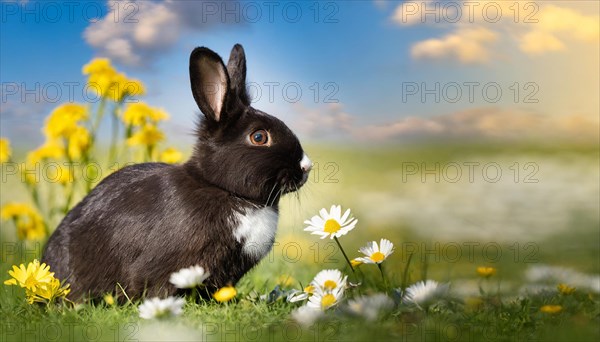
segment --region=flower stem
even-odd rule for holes
[[[381,263],[378,263],[377,265],[379,269],[382,279],[384,286],[384,288],[387,290],[385,291],[389,290],[388,287],[389,287],[386,279],[384,275],[383,267]]]
[[[111,141],[110,145],[109,152],[108,164],[110,165],[116,160],[117,152],[117,139],[119,127],[119,122],[117,116],[117,109],[115,109],[112,116],[111,117],[112,122]]]
[[[351,271],[352,269],[353,274],[355,274],[355,271],[351,263],[344,250],[339,242],[337,237],[334,236],[334,240],[335,240],[345,259],[350,267]]]

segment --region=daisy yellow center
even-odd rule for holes
[[[324,227],[324,231],[327,233],[335,233],[340,230],[341,226],[337,221],[333,219],[330,219],[326,221]]]
[[[336,300],[334,295],[332,294],[327,294],[321,298],[321,306],[325,308],[326,308],[334,304]]]
[[[376,252],[372,254],[370,258],[375,262],[380,262],[384,260],[385,259],[385,255],[383,253],[379,252]]]
[[[324,282],[324,287],[327,289],[332,290],[336,288],[337,287],[337,283],[335,281],[331,280],[328,280]]]
[[[314,286],[310,285],[304,288],[304,292],[309,293],[307,294],[312,294],[314,291]]]

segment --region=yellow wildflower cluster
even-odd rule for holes
[[[64,298],[70,291],[69,284],[62,286],[59,279],[55,278],[53,272],[50,272],[50,266],[43,263],[41,265],[37,259],[28,264],[26,268],[23,263],[18,268],[15,264],[8,272],[12,279],[4,281],[4,285],[13,285],[25,288],[27,301],[31,304],[37,302],[49,304],[59,298]]]
[[[160,154],[160,161],[165,163],[174,164],[180,162],[183,158],[183,154],[179,151],[172,147],[170,147],[166,149]]]
[[[164,140],[164,136],[163,132],[154,125],[150,124],[147,124],[143,126],[129,138],[127,140],[127,144],[131,146],[146,146],[153,147],[158,143]]]
[[[5,138],[0,138],[0,163],[4,163],[8,161],[10,159],[11,155],[11,149],[9,140]]]
[[[152,107],[143,102],[136,102],[128,105],[123,114],[122,119],[126,126],[134,126],[139,127],[143,126],[147,124],[156,124],[160,121],[169,119],[169,115],[161,109],[155,108]]]
[[[3,220],[13,220],[17,229],[17,235],[20,240],[39,240],[46,237],[46,230],[44,222],[40,214],[33,208],[27,204],[19,203],[8,203],[3,206],[0,212],[0,215]]]
[[[121,102],[127,97],[132,96],[143,95],[145,92],[144,84],[140,81],[135,79],[130,79],[124,74],[116,71],[109,59],[103,58],[95,58],[83,67],[82,71],[84,75],[88,75],[88,85],[100,96],[111,100],[115,102]]]
[[[574,287],[572,287],[566,284],[559,284],[557,287],[558,290],[561,294],[566,295],[572,294],[577,289]]]

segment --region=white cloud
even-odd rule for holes
[[[483,138],[518,141],[523,140],[548,141],[566,139],[572,141],[580,141],[585,143],[598,141],[600,124],[597,118],[576,114],[570,114],[562,116],[551,116],[523,110],[503,109],[496,107],[483,107],[430,117],[408,116],[398,120],[375,124],[361,125],[357,116],[344,112],[342,104],[336,103],[317,108],[308,108],[298,104],[294,107],[297,117],[290,125],[294,131],[312,138],[323,140],[340,139],[367,142],[381,142],[406,139]]]
[[[497,34],[483,27],[477,27],[473,28],[461,28],[441,38],[435,38],[424,40],[413,45],[411,49],[411,54],[413,58],[418,59],[424,58],[433,59],[453,59],[466,64],[475,63],[484,63],[489,61],[490,57],[490,48],[497,38]]]
[[[393,22],[401,26],[428,25],[446,30],[448,33],[440,37],[430,38],[414,43],[411,49],[413,59],[426,59],[453,60],[465,64],[489,62],[493,56],[500,55],[515,40],[518,49],[529,56],[568,51],[571,44],[581,42],[589,44],[598,44],[600,37],[600,23],[598,15],[590,15],[585,6],[575,3],[564,3],[560,6],[543,2],[532,1],[525,4],[506,1],[501,2],[486,0],[476,2],[468,1],[449,2],[427,0],[423,1],[405,1],[398,5],[391,16]]]
[[[123,2],[113,0],[108,2],[109,11],[104,18],[90,24],[84,31],[84,38],[88,44],[97,50],[99,54],[125,64],[135,66],[149,64],[155,57],[173,47],[180,38],[183,33],[189,30],[204,30],[222,18],[219,13],[209,16],[204,11],[208,8],[204,5],[217,6],[217,10],[221,8],[218,2],[193,1],[193,2],[170,0],[164,0],[159,2],[147,1],[138,1],[128,2],[127,8]],[[232,15],[226,18],[236,20]]]
[[[577,41],[597,44],[600,37],[600,22],[598,16],[587,16],[569,8],[564,8],[553,5],[548,5],[540,10],[539,15],[539,23],[535,24],[532,29],[521,36],[519,40],[519,46],[522,51],[530,55],[537,55],[549,52],[565,50],[567,41]]]

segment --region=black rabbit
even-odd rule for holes
[[[191,53],[189,69],[193,96],[204,116],[197,130],[197,141],[191,158],[184,164],[143,163],[127,167],[107,177],[67,214],[49,240],[42,261],[49,264],[58,278],[71,284],[70,298],[74,300],[113,292],[118,284],[123,287],[129,297],[139,297],[143,294],[164,296],[174,294],[177,290],[169,281],[170,273],[198,264],[211,273],[205,282],[209,290],[235,283],[267,254],[272,246],[277,227],[279,198],[283,194],[298,190],[306,181],[312,165],[293,132],[279,119],[251,107],[245,84],[246,62],[243,47],[238,44],[233,47],[227,67],[216,53],[204,47],[197,48]]]

